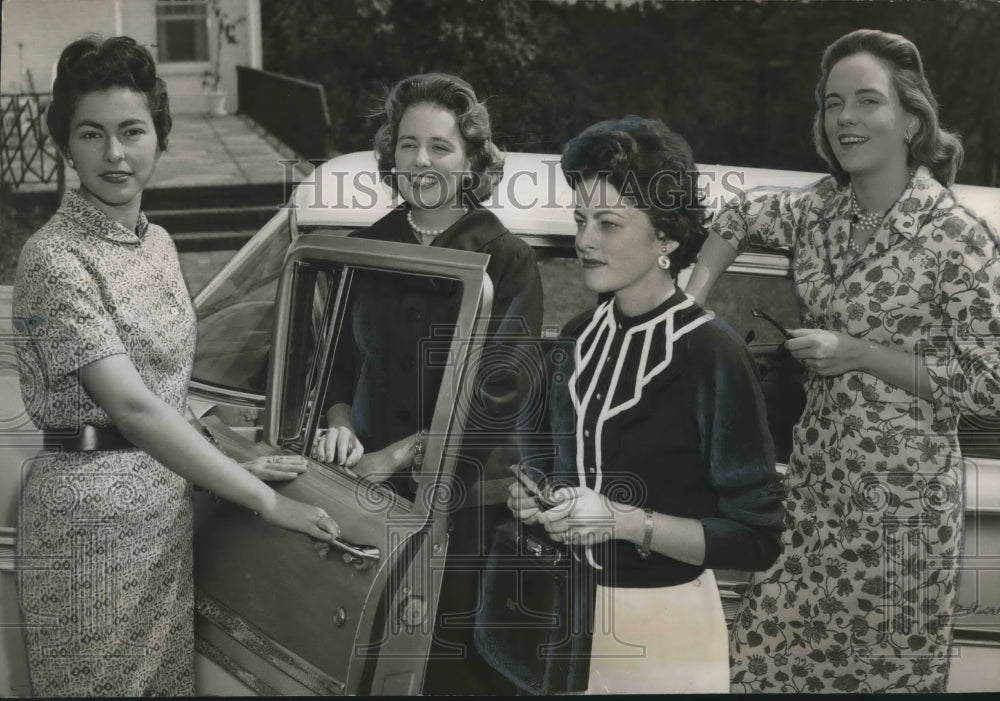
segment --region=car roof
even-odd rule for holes
[[[355,228],[369,226],[401,202],[388,186],[378,181],[377,165],[373,152],[357,152],[336,157],[319,166],[311,175],[296,187],[293,197],[296,220],[301,227],[328,226]],[[526,153],[506,153],[504,176],[492,195],[482,204],[494,211],[508,229],[519,234],[575,234],[571,210],[572,194],[561,173],[558,155]]]
[[[292,200],[296,222],[301,227],[361,228],[372,224],[400,202],[387,185],[379,182],[376,161],[373,152],[356,152],[336,157],[317,167],[312,174],[297,185]],[[571,208],[572,193],[561,172],[559,154],[507,152],[503,178],[483,205],[493,210],[509,230],[526,237],[572,236],[576,233]],[[823,177],[825,173],[755,168],[736,166],[698,164],[701,175],[699,183],[706,195],[705,204],[711,209],[732,198],[739,191],[759,186],[803,187]],[[952,188],[958,200],[1000,231],[1000,188],[965,185],[957,185]]]

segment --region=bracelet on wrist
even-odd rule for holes
[[[646,559],[650,556],[653,531],[653,511],[649,508],[644,508],[644,531],[642,545],[636,545],[637,554],[640,559]]]

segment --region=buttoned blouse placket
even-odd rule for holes
[[[602,376],[606,376],[610,356],[609,351],[616,335],[615,320],[610,312],[612,301],[599,308],[592,321],[578,339],[574,351],[575,355],[574,372],[570,379],[570,392],[576,416],[576,446],[578,478],[581,486],[589,486],[586,465],[592,465],[589,471],[594,472],[594,491],[600,490],[599,461],[601,452],[598,439],[591,436],[590,430],[584,427],[592,422],[596,429],[600,422],[599,416],[592,416],[592,399],[602,400],[602,392],[597,392]],[[597,364],[589,378],[582,400],[578,397],[577,386],[578,381],[596,359]],[[601,388],[605,398],[609,395],[607,388]],[[589,343],[586,354],[582,355],[582,349]],[[595,409],[601,405],[594,403]]]
[[[594,491],[600,492],[602,484],[603,455],[602,444],[604,426],[608,420],[637,404],[641,398],[643,389],[652,379],[666,370],[672,359],[673,343],[686,333],[715,317],[709,311],[679,329],[674,329],[675,313],[695,303],[689,298],[671,307],[658,316],[626,330],[615,319],[611,301],[600,308],[577,342],[575,350],[575,369],[570,381],[571,397],[576,413],[577,470],[581,485],[588,485],[587,472],[594,471]],[[642,346],[635,376],[623,379],[623,368],[632,344],[638,336],[641,340]],[[665,357],[655,367],[647,369],[654,337],[661,328],[664,335]],[[581,400],[578,385],[581,380],[587,383]],[[625,396],[618,398],[623,381],[632,387],[624,387]],[[609,363],[613,358],[615,362],[613,373],[608,377]],[[587,372],[594,362],[598,363],[592,374]],[[593,432],[586,426],[594,426]]]
[[[643,388],[655,377],[665,371],[672,359],[674,342],[688,332],[715,317],[708,311],[676,331],[674,327],[674,313],[695,304],[690,297],[669,308],[654,318],[623,331],[621,324],[615,320],[612,301],[607,302],[595,312],[594,318],[578,339],[575,349],[575,368],[569,383],[576,419],[577,469],[581,486],[588,486],[586,464],[590,463],[595,474],[593,490],[600,493],[603,474],[603,430],[607,420],[635,405],[640,400]],[[642,339],[642,350],[628,396],[618,400],[623,368],[633,339],[638,336]],[[652,343],[657,332],[661,328],[664,335],[665,357],[654,368],[647,370]],[[587,562],[596,569],[604,569],[594,560],[592,548],[588,546],[585,553]],[[581,401],[578,390],[578,383],[583,378],[587,385]],[[615,358],[614,371],[608,379],[607,372],[611,358]],[[592,374],[586,372],[596,360],[597,365]],[[592,435],[587,425],[594,425]]]

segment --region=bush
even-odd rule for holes
[[[50,218],[51,212],[39,204],[24,204],[30,200],[19,200],[13,193],[9,185],[3,184],[0,188],[0,285],[13,285],[20,250],[27,239]]]
[[[504,0],[339,0],[261,0],[264,64],[268,70],[324,84],[331,116],[331,146],[342,152],[370,150],[377,123],[366,116],[379,106],[385,89],[407,75],[434,70],[454,73],[468,80],[488,103],[498,145],[508,150],[558,154],[565,141],[593,122],[630,113],[659,118],[687,138],[699,162],[814,171],[826,170],[812,146],[813,92],[824,47],[846,31],[865,26],[901,33],[917,44],[941,105],[942,124],[963,134],[967,157],[958,182],[997,186],[1000,172],[1000,72],[994,69],[993,38],[1000,34],[1000,4],[961,0],[949,2],[788,2],[772,0],[717,2],[668,2],[657,0]]]

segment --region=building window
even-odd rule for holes
[[[156,0],[158,57],[160,62],[209,61],[207,25],[207,0]]]

